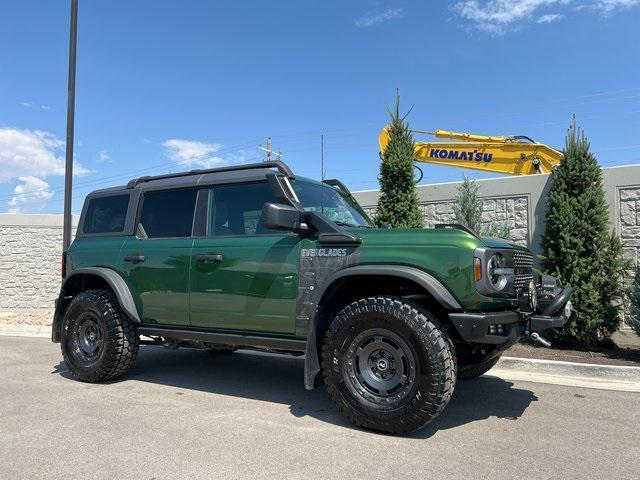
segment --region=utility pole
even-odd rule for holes
[[[321,134],[321,181],[324,181],[325,174],[324,165],[324,147],[323,134]]]
[[[271,161],[271,157],[273,153],[277,160],[281,160],[282,155],[281,151],[273,152],[272,147],[272,141],[271,137],[268,137],[267,140],[266,144],[266,148],[264,147],[260,144],[257,148],[266,152],[266,159],[263,161],[267,162]]]
[[[66,147],[65,174],[64,210],[63,227],[63,252],[66,252],[71,242],[72,224],[72,195],[73,161],[74,127],[75,95],[76,63],[77,27],[78,4],[78,0],[71,0],[70,36],[69,45],[68,95],[67,116]]]
[[[268,163],[271,159],[271,137],[268,137],[267,142],[267,155],[266,160]]]

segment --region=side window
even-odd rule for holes
[[[192,230],[197,190],[192,189],[150,192],[144,194],[139,222],[148,238],[159,238],[188,237],[192,235]]]
[[[281,233],[281,231],[266,228],[260,223],[260,219],[264,203],[277,201],[270,186],[266,182],[226,185],[212,188],[212,204],[210,209],[209,230],[209,235],[216,236],[265,234],[272,233]]]
[[[123,231],[130,196],[127,194],[92,198],[89,202],[86,212],[82,231],[86,234],[117,233]]]

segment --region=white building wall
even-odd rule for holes
[[[62,244],[62,215],[40,215],[0,214],[0,311],[43,310],[48,311],[53,309],[54,302],[59,292],[61,279],[60,275]],[[76,217],[74,224],[74,235],[77,222]]]

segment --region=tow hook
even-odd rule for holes
[[[537,332],[533,332],[531,335],[531,339],[535,342],[537,342],[544,346],[548,348],[551,348],[551,342],[547,340],[540,336]]]

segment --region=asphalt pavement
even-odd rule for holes
[[[601,390],[508,380],[490,376],[459,382],[450,405],[434,423],[411,437],[384,436],[353,427],[338,414],[322,387],[311,392],[304,390],[302,359],[245,352],[216,356],[197,350],[169,351],[160,347],[142,347],[135,366],[127,376],[107,384],[86,384],[72,380],[62,361],[58,346],[43,338],[0,337],[0,479],[39,478],[154,479],[244,478],[435,479],[640,479],[640,393]]]

